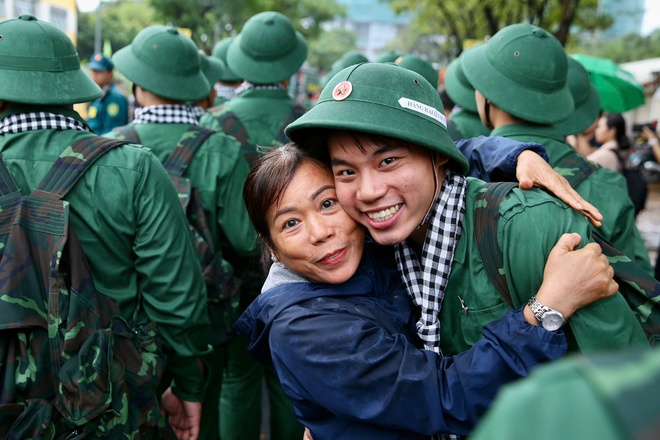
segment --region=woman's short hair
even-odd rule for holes
[[[303,162],[308,161],[313,162],[325,167],[328,166],[301,149],[295,143],[289,143],[283,146],[271,148],[268,152],[259,157],[253,164],[246,180],[243,192],[243,196],[249,217],[255,229],[265,243],[272,248],[272,239],[270,234],[267,213],[271,206],[276,203],[287,189],[295,174]]]

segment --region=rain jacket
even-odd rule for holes
[[[338,285],[309,283],[289,272],[280,264],[273,265],[265,286],[271,288],[259,295],[238,321],[234,328],[251,339],[249,350],[260,362],[274,364],[285,392],[292,399],[298,419],[311,430],[315,440],[367,439],[421,439],[438,432],[468,433],[482,413],[487,409],[500,386],[528,373],[535,364],[557,358],[566,352],[567,345],[564,335],[552,333],[526,323],[520,309],[506,313],[502,319],[485,326],[483,338],[469,351],[457,356],[443,358],[432,352],[423,350],[414,330],[415,312],[397,270],[391,249],[366,241],[363,259],[357,272],[350,280]]]

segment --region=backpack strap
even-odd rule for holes
[[[286,135],[285,132],[286,127],[293,122],[303,115],[308,109],[304,106],[300,104],[295,104],[292,108],[289,114],[285,120],[276,139],[283,145],[291,141]]]
[[[249,143],[248,134],[244,126],[236,114],[231,111],[224,111],[225,107],[224,105],[220,105],[206,111],[209,113],[213,114],[216,120],[222,128],[225,133],[233,137],[240,142],[244,150]],[[223,112],[217,116],[217,112]]]
[[[99,136],[90,136],[78,140],[64,149],[49,171],[32,194],[33,195],[50,199],[59,199],[63,198],[90,166],[100,157],[112,148],[129,143],[128,141],[108,138]]]
[[[113,136],[117,139],[123,140],[127,141],[131,143],[142,144],[138,133],[133,124],[132,123],[123,126],[114,128],[112,131]]]
[[[173,151],[165,161],[163,165],[170,175],[178,176],[182,176],[198,150],[209,137],[216,131],[196,125],[192,125],[185,131],[177,143]]]
[[[660,281],[655,279],[630,258],[623,254],[597,233],[593,231],[592,236],[594,241],[600,245],[603,253],[607,258],[614,271],[614,279],[619,285],[619,290],[631,309],[639,318],[644,331],[651,345],[660,340]]]
[[[20,190],[18,186],[10,172],[0,153],[0,197],[8,195],[14,193],[20,194]]]
[[[513,308],[513,303],[507,280],[503,269],[504,263],[503,254],[497,240],[499,213],[499,206],[508,193],[519,185],[509,182],[499,182],[497,183],[486,183],[479,192],[475,205],[475,214],[474,231],[479,253],[489,278],[503,299]]]
[[[576,188],[594,172],[598,167],[597,165],[581,157],[576,153],[572,153],[563,157],[553,168],[565,177],[573,188]]]

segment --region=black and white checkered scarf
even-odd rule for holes
[[[135,108],[133,124],[177,124],[175,123],[198,125],[197,119],[192,112],[189,106],[181,104],[168,104],[164,105],[155,105]]]
[[[236,96],[236,88],[234,87],[222,84],[216,83],[214,86],[217,96],[226,100],[230,100]]]
[[[90,128],[82,122],[74,118],[59,114],[47,112],[27,112],[10,115],[4,118],[0,122],[0,134],[11,133],[18,133],[35,130],[57,130],[61,131],[68,130],[75,130],[91,132]]]
[[[202,116],[206,113],[206,109],[198,105],[191,105],[190,108],[191,113],[195,116],[198,121],[199,121]]]
[[[421,315],[416,325],[417,331],[424,344],[425,349],[441,354],[440,343],[440,326],[439,317],[446,287],[450,273],[455,249],[462,232],[462,222],[465,211],[465,198],[466,182],[465,178],[447,169],[440,194],[435,201],[430,216],[428,229],[423,246],[421,257],[419,261],[414,251],[406,241],[395,246],[397,265],[413,301],[421,310]]]
[[[280,90],[284,91],[286,89],[282,83],[268,84],[254,84],[247,81],[244,81],[241,85],[236,88],[236,95],[239,95],[244,92],[248,90]]]

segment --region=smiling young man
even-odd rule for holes
[[[399,271],[413,300],[422,309],[417,329],[427,349],[450,355],[465,351],[480,338],[484,324],[501,317],[506,310],[528,304],[524,313],[532,314],[545,325],[545,317],[562,315],[562,303],[540,305],[535,297],[546,274],[554,268],[545,266],[548,253],[564,232],[578,232],[586,244],[592,228],[585,218],[558,200],[538,190],[526,191],[515,189],[499,205],[498,236],[503,255],[503,269],[512,297],[512,307],[500,296],[487,275],[475,234],[475,214],[483,204],[477,200],[484,182],[462,177],[467,171],[467,161],[450,139],[438,94],[421,76],[396,66],[380,64],[363,64],[348,68],[336,75],[324,90],[316,106],[287,128],[287,135],[305,148],[316,149],[330,160],[334,174],[338,198],[351,217],[365,226],[378,244],[393,245]],[[569,347],[582,350],[601,350],[648,345],[639,323],[620,294],[580,310],[570,320]],[[578,264],[553,289],[581,289],[585,287],[580,268]],[[556,323],[545,328],[559,329]]]

